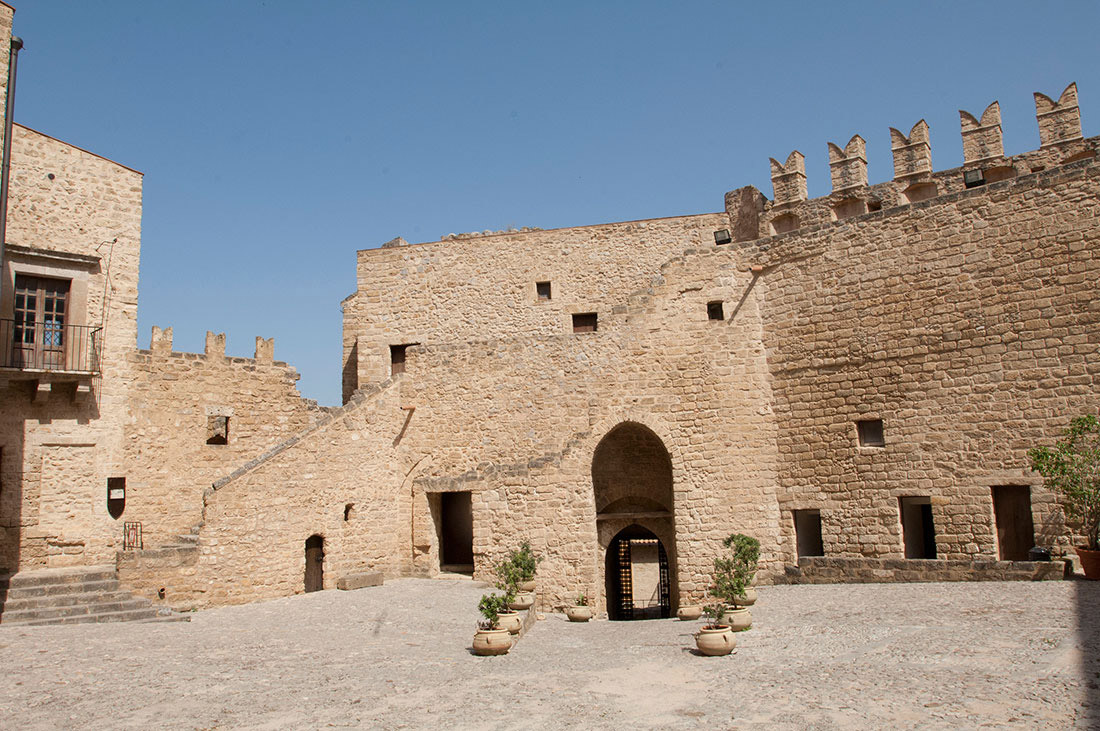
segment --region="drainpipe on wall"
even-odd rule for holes
[[[5,123],[3,141],[3,154],[0,163],[0,266],[2,266],[6,241],[6,225],[8,205],[8,195],[14,106],[18,52],[23,48],[23,41],[18,37],[12,35],[10,45],[9,67],[5,111]],[[3,278],[0,276],[0,293],[3,288]]]

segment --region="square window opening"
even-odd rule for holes
[[[207,435],[206,444],[211,445],[224,445],[228,444],[229,417],[222,415],[213,415],[208,417]]]
[[[885,446],[883,420],[879,419],[873,419],[869,420],[861,420],[856,422],[859,446],[864,447],[872,447],[881,448]]]
[[[720,321],[724,320],[724,310],[722,301],[713,301],[707,303],[707,311],[708,319],[714,321]]]
[[[538,300],[552,300],[552,295],[551,282],[547,281],[543,281],[539,282],[536,282],[536,292]]]
[[[404,344],[395,344],[389,346],[390,352],[391,377],[406,372],[406,357],[408,348],[418,344],[419,343],[408,343]]]
[[[579,333],[596,332],[598,324],[597,313],[577,313],[572,315],[573,333]]]

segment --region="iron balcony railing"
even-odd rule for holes
[[[85,373],[100,373],[101,338],[102,328],[93,326],[69,325],[54,321],[29,322],[10,319],[0,319],[0,367],[27,370],[54,371]]]

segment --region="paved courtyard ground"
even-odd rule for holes
[[[596,728],[983,728],[1100,728],[1100,621],[1100,584],[1085,582],[806,586],[763,587],[754,613],[755,628],[740,635],[736,654],[720,659],[692,654],[694,624],[668,620],[572,624],[548,613],[506,657],[478,658],[469,653],[481,588],[468,582],[405,579],[353,592],[334,591],[196,613],[190,623],[91,625],[55,627],[0,626],[0,727],[24,729]]]

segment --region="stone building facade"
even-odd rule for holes
[[[540,556],[541,606],[560,607],[582,591],[616,617],[702,599],[724,536],[748,532],[763,543],[761,582],[1046,576],[1051,571],[1022,560],[1034,544],[1066,549],[1072,537],[1053,498],[1026,466],[1026,449],[1054,438],[1073,415],[1100,409],[1100,312],[1094,292],[1100,273],[1100,138],[1083,138],[1074,84],[1056,99],[1035,95],[1041,146],[1026,154],[1005,157],[996,102],[978,117],[962,111],[963,166],[934,172],[928,124],[890,130],[895,178],[870,185],[863,137],[827,146],[833,191],[809,200],[802,153],[771,161],[773,199],[748,186],[727,193],[720,212],[562,229],[469,234],[413,245],[401,239],[357,253],[357,290],[344,300],[343,407],[325,410],[297,395],[294,370],[273,360],[270,341],[258,339],[255,359],[225,358],[223,336],[209,335],[205,354],[173,353],[170,330],[154,329],[150,350],[137,350],[135,326],[141,175],[21,127],[14,141],[5,294],[17,272],[69,266],[72,296],[101,340],[98,368],[86,375],[6,368],[0,494],[8,569],[114,560],[130,587],[179,608],[238,603],[334,586],[340,577],[363,571],[423,576],[457,571],[488,579],[502,553],[528,539]],[[126,503],[116,517],[104,498],[109,478],[125,478]],[[123,522],[141,522],[145,550],[121,550]]]

